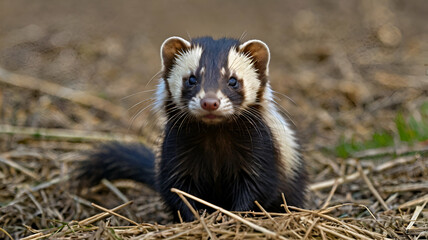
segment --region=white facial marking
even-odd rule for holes
[[[166,119],[165,114],[165,109],[164,109],[166,98],[167,100],[167,93],[165,85],[166,84],[164,80],[161,78],[160,77],[155,94],[155,102],[153,108],[154,112],[159,120],[158,122],[161,126],[165,121]]]
[[[224,77],[226,75],[226,71],[224,67],[222,67],[221,69],[221,73]]]
[[[220,113],[224,116],[231,115],[234,113],[233,105],[229,98],[225,95],[219,90],[218,90],[216,94],[218,99],[220,100],[220,104],[218,109],[216,111]]]
[[[258,75],[256,70],[253,65],[251,58],[242,53],[238,52],[233,48],[229,51],[228,60],[228,67],[232,75],[236,75],[237,78],[243,80],[243,84],[245,96],[245,98],[242,104],[243,106],[247,106],[252,103],[255,103],[257,98],[257,93],[259,89],[260,85],[260,80],[258,79]]]
[[[161,78],[160,80],[159,78],[159,83],[157,86],[157,88],[155,94],[155,99],[156,99],[154,107],[153,107],[155,111],[163,111],[163,109],[167,96],[167,92],[165,86],[165,81]]]
[[[192,98],[189,102],[188,108],[192,115],[198,118],[207,123],[218,123],[224,121],[226,118],[234,113],[233,105],[230,101],[228,97],[223,94],[220,90],[216,92],[216,96],[220,101],[219,108],[216,110],[211,112],[206,110],[201,107],[200,102],[206,95],[205,91],[202,89],[196,96]],[[207,114],[218,116],[215,118],[205,118],[204,116],[209,115]]]
[[[201,108],[200,103],[201,99],[205,96],[205,92],[203,88],[189,101],[189,103],[188,107],[190,112],[195,116],[197,117],[201,116],[201,112],[206,111]]]
[[[202,48],[199,46],[188,50],[181,53],[176,57],[176,61],[171,70],[171,74],[167,80],[169,86],[169,90],[171,91],[172,98],[175,104],[180,105],[181,94],[183,82],[183,77],[187,77],[196,71],[198,67],[200,58],[202,53]]]

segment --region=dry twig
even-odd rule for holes
[[[276,237],[282,239],[286,239],[278,234],[267,229],[248,221],[233,213],[201,199],[189,194],[177,189],[173,188],[172,187],[171,191],[178,194],[179,193],[186,197],[191,198],[191,199],[201,203],[209,207],[219,211],[226,215],[239,221],[247,225],[256,230],[266,234],[267,236]]]

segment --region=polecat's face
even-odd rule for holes
[[[225,38],[217,40],[210,38],[201,38],[195,39],[190,42],[178,37],[171,37],[163,43],[161,50],[164,74],[164,87],[167,92],[165,98],[169,100],[178,108],[189,113],[194,117],[206,123],[212,124],[225,121],[247,110],[249,106],[256,104],[261,101],[267,81],[269,57],[269,49],[262,41],[253,40],[240,44],[238,40]]]

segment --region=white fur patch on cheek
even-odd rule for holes
[[[153,110],[155,115],[159,121],[157,123],[161,128],[165,127],[163,125],[166,119],[165,108],[164,109],[167,100],[168,94],[166,88],[166,84],[163,78],[160,78],[157,87],[155,95],[155,102],[152,110]]]
[[[260,80],[258,79],[258,75],[250,58],[244,54],[236,51],[233,47],[229,52],[228,59],[228,67],[231,73],[236,75],[237,79],[243,79],[244,93],[245,98],[243,102],[243,106],[246,106],[252,103],[255,103],[257,98],[257,93],[260,87]]]
[[[193,73],[197,70],[202,53],[202,48],[198,46],[179,54],[176,59],[175,64],[174,64],[169,77],[167,80],[169,88],[171,92],[172,98],[175,104],[180,105],[181,94],[183,85],[183,78],[188,76]]]
[[[162,79],[159,79],[159,83],[157,86],[156,92],[155,95],[155,99],[156,99],[154,107],[153,107],[157,112],[165,110],[163,108],[165,104],[165,102],[167,98],[167,93],[164,79],[160,78]]]
[[[216,95],[220,101],[220,104],[218,109],[216,110],[219,112],[224,116],[228,115],[232,115],[234,112],[233,104],[232,103],[227,96],[226,96],[220,91],[218,91]]]
[[[189,102],[189,103],[188,107],[190,112],[196,116],[201,114],[199,113],[203,111],[201,107],[200,108],[200,103],[201,99],[205,96],[205,92],[202,88],[196,95],[197,96],[193,97],[192,98]]]
[[[235,112],[234,111],[233,105],[229,98],[224,95],[220,90],[216,94],[218,99],[220,100],[219,108],[215,111],[210,113],[215,115],[224,116],[231,115]],[[208,112],[201,107],[200,102],[205,96],[205,92],[202,88],[201,91],[194,97],[189,101],[189,111],[195,116],[200,117],[208,113]]]
[[[203,111],[202,110],[200,106],[200,99],[197,97],[193,97],[189,102],[189,103],[188,107],[190,112],[194,115],[197,116],[201,114],[199,113]]]

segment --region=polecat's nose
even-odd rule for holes
[[[220,104],[220,101],[215,94],[211,93],[207,93],[204,97],[205,98],[201,99],[200,104],[203,109],[209,111],[214,111],[218,109]]]

